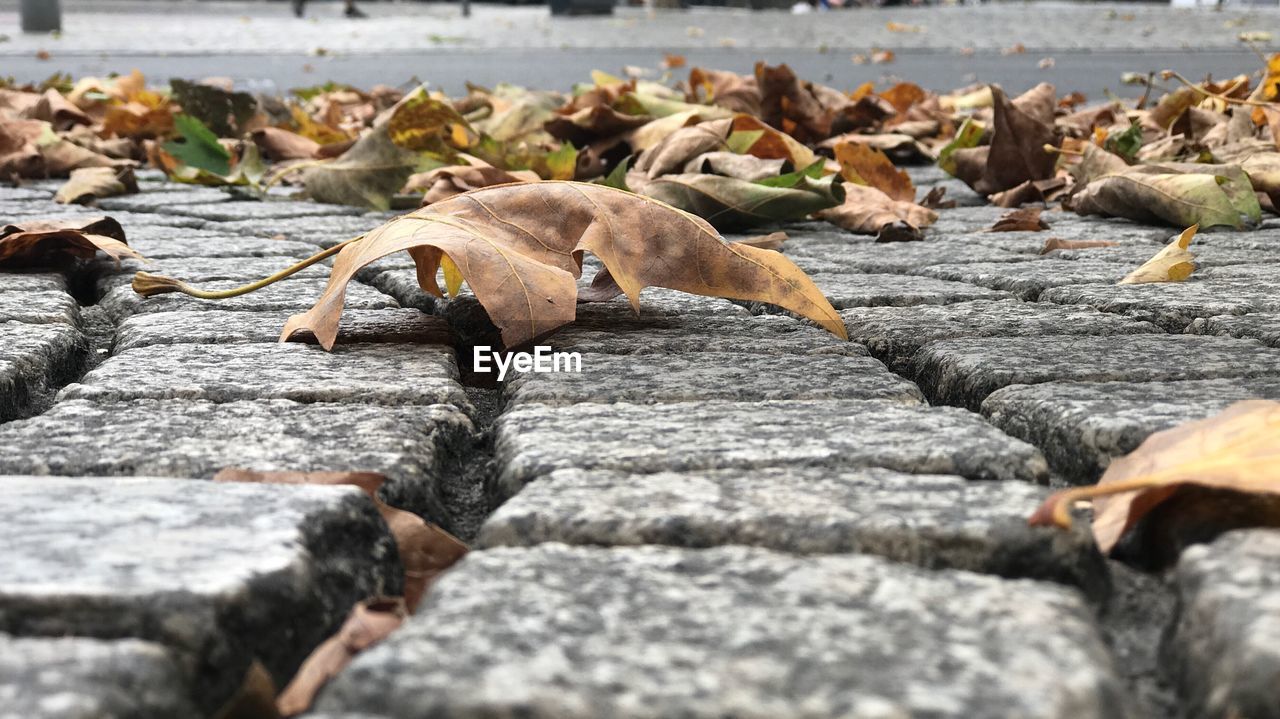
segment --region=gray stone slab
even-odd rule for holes
[[[319,217],[352,216],[361,214],[363,210],[351,207],[300,201],[282,200],[272,200],[259,202],[220,202],[197,204],[183,204],[168,208],[168,213],[183,215],[208,221],[220,222],[241,221],[258,221],[268,226],[275,220],[302,217]]]
[[[185,311],[285,312],[294,313],[309,310],[323,293],[327,280],[319,278],[290,278],[246,295],[222,300],[204,300],[174,293],[143,298],[127,286],[116,287],[103,296],[99,303],[110,316],[118,322],[131,315],[143,313]],[[348,285],[344,305],[347,310],[357,309],[374,310],[399,308],[394,299],[366,285],[352,282]],[[236,288],[244,284],[236,281],[213,281],[201,285],[201,289],[216,291]]]
[[[201,257],[212,258],[255,258],[276,257],[301,259],[309,257],[319,250],[314,245],[298,242],[257,237],[218,236],[191,238],[180,231],[167,238],[130,238],[129,244],[154,263],[164,263],[179,258]]]
[[[0,291],[0,322],[16,322],[36,324],[58,323],[73,326],[80,326],[80,305],[71,296],[60,290],[51,291]]]
[[[1172,332],[1182,332],[1194,319],[1225,315],[1280,311],[1280,279],[1272,281],[1243,278],[1193,278],[1179,283],[1155,283],[1135,285],[1097,285],[1074,287],[1059,287],[1044,291],[1041,300],[1065,304],[1082,304],[1152,322]]]
[[[1043,384],[1010,386],[993,392],[982,405],[982,410],[996,426],[1041,448],[1056,475],[1073,484],[1093,484],[1114,459],[1132,451],[1152,433],[1215,414],[1236,401],[1257,398],[1280,399],[1280,378],[1228,379],[1140,382],[1048,382]]]
[[[118,352],[149,346],[180,344],[214,344],[277,343],[284,325],[292,312],[244,312],[209,310],[144,313],[126,318],[118,327],[113,351]],[[444,320],[413,309],[386,309],[382,310],[348,310],[343,313],[337,339],[337,344],[370,343],[397,343],[453,346],[452,333]],[[303,341],[300,334],[294,341]]]
[[[195,187],[175,187],[166,185],[158,187],[147,186],[136,194],[105,198],[96,201],[96,207],[109,212],[125,210],[126,211],[167,214],[177,205],[190,205],[229,202],[233,200],[232,195],[220,189]]]
[[[996,716],[1084,718],[1125,716],[1126,696],[1086,605],[1073,589],[1024,580],[1007,580],[958,571],[931,572],[866,556],[795,557],[749,547],[692,550],[661,547],[600,549],[550,544],[531,549],[500,549],[472,553],[438,583],[419,611],[388,640],[361,655],[321,694],[319,712],[357,711],[378,716],[512,716],[575,719],[610,717],[711,719],[715,717],[957,717]]]
[[[22,201],[33,200],[52,200],[54,193],[52,190],[44,190],[27,187],[6,187],[0,188],[0,202]]]
[[[1037,300],[1047,289],[1067,285],[1113,285],[1134,269],[1133,265],[1087,259],[1067,260],[1044,256],[1015,263],[1002,262],[998,263],[984,262],[933,265],[915,270],[921,275],[938,279],[969,283],[983,287],[1007,291],[1025,300]]]
[[[177,214],[159,214],[122,211],[109,212],[96,208],[58,204],[29,206],[30,210],[24,216],[30,219],[53,220],[79,220],[109,216],[118,221],[124,229],[127,239],[133,229],[143,226],[151,226],[166,228],[170,231],[174,228],[199,228],[206,224],[204,220]],[[0,220],[4,215],[0,213]]]
[[[0,472],[10,474],[85,476],[157,475],[170,477],[209,478],[226,466],[264,470],[325,471],[370,471],[383,473],[390,479],[383,492],[388,501],[447,526],[451,523],[438,493],[442,480],[457,470],[448,463],[472,440],[473,425],[462,411],[450,405],[398,407],[327,403],[301,404],[284,399],[214,403],[205,401],[153,400],[113,403],[70,400],[59,402],[43,415],[0,425],[0,445],[8,449],[0,459]]]
[[[447,301],[437,297],[422,289],[418,282],[415,268],[388,270],[374,274],[365,272],[368,283],[380,291],[394,298],[403,307],[413,308],[429,313],[436,312],[438,307],[444,305]],[[442,291],[444,286],[440,284]]]
[[[46,394],[78,374],[87,360],[89,348],[87,339],[78,329],[66,324],[35,324],[8,321],[0,323],[0,421],[12,419],[23,414]]]
[[[997,300],[1013,297],[1007,292],[966,283],[908,275],[882,274],[823,274],[810,277],[836,309],[846,309],[851,307],[936,305],[977,300]]]
[[[907,373],[911,371],[911,359],[920,348],[934,341],[964,337],[1024,337],[1042,335],[1119,335],[1163,332],[1152,324],[1101,312],[1092,308],[1023,302],[1018,300],[966,302],[939,306],[891,307],[868,307],[845,310],[841,314],[852,341],[864,343],[872,354],[886,363],[894,372]]]
[[[495,511],[482,528],[476,544],[481,547],[524,546],[553,542],[580,545],[619,546],[657,544],[696,548],[744,544],[797,554],[866,553],[931,569],[962,569],[1009,577],[1044,579],[1072,584],[1099,600],[1108,590],[1106,565],[1086,532],[1068,535],[1054,529],[1028,527],[1025,517],[1048,496],[1048,489],[1021,482],[975,482],[956,476],[907,474],[882,469],[838,470],[810,467],[775,467],[762,469],[671,472],[637,475],[608,471],[560,470],[533,482]]]
[[[509,405],[527,403],[556,404],[626,402],[640,404],[710,400],[731,400],[736,401],[845,399],[878,400],[915,404],[923,402],[919,389],[912,383],[888,371],[882,363],[872,357],[825,354],[794,358],[760,354],[708,352],[673,356],[656,355],[616,355],[588,352],[580,355],[581,372],[526,373],[507,376],[503,386]]]
[[[648,312],[637,318],[629,307],[612,307],[610,312],[595,311],[547,338],[543,343],[557,350],[627,355],[674,354],[709,352],[747,353],[761,355],[803,355],[834,354],[856,356],[866,355],[866,349],[860,344],[843,341],[826,331],[792,317],[781,315],[759,315],[744,317],[736,313],[721,316],[700,314],[688,315],[657,315]]]
[[[116,402],[143,399],[186,399],[219,402],[258,399],[286,399],[304,403],[323,402],[404,405],[450,404],[467,410],[470,406],[459,380],[453,347],[439,345],[359,344],[336,346],[330,353],[317,346],[298,343],[257,344],[166,344],[126,351],[113,356],[61,392],[60,399],[84,399],[99,402]]]
[[[1244,250],[1259,250],[1280,251],[1280,227],[1269,221],[1265,221],[1260,229],[1248,232],[1236,232],[1227,230],[1202,232],[1197,235],[1194,242],[1196,246],[1226,248]]]
[[[1243,263],[1205,267],[1197,273],[1200,278],[1236,278],[1262,280],[1275,284],[1280,278],[1280,257],[1274,255],[1268,256],[1261,253],[1250,253],[1258,256],[1249,263]]]
[[[912,373],[930,401],[976,409],[995,390],[1012,385],[1057,381],[1136,382],[1280,376],[1280,351],[1247,339],[1177,335],[1137,334],[1115,337],[1045,335],[1040,337],[968,338],[938,341],[922,348],[912,360]]]
[[[65,277],[59,273],[50,273],[36,272],[30,273],[0,272],[0,293],[18,292],[25,293],[32,292],[67,291],[67,283]]]
[[[269,237],[283,234],[284,239],[329,247],[367,232],[385,223],[389,218],[382,215],[373,216],[368,214],[351,216],[331,215],[279,218],[266,223],[259,220],[239,220],[210,223],[205,226],[211,231],[239,235],[255,235]],[[333,207],[326,205],[315,205],[319,207]]]
[[[942,263],[990,262],[1014,262],[1027,259],[1024,255],[973,243],[967,239],[939,239],[916,242],[876,243],[864,239],[838,242],[823,242],[827,235],[802,235],[793,238],[784,244],[783,253],[801,263],[801,258],[813,258],[840,265],[847,272],[898,274],[912,273],[919,268]]]
[[[1047,465],[1038,450],[997,430],[972,413],[953,408],[937,408],[878,401],[695,402],[652,405],[590,403],[560,407],[531,404],[516,407],[501,415],[496,426],[496,455],[500,466],[496,487],[500,494],[512,495],[526,483],[555,470],[567,468],[606,469],[640,473],[729,468],[744,469],[782,465],[839,468],[881,467],[915,473],[953,473],[976,479],[1017,479],[1037,481],[1047,480]]]
[[[1022,253],[1039,254],[1049,238],[1077,241],[1102,240],[1116,243],[1121,248],[1132,248],[1137,255],[1149,252],[1139,263],[1147,259],[1177,235],[1168,228],[1144,225],[1117,218],[1080,217],[1070,213],[1045,211],[1040,218],[1050,225],[1049,229],[1037,232],[988,232],[995,219],[972,232],[966,239],[976,243]],[[1081,253],[1081,257],[1090,258],[1093,249],[1071,251]],[[946,218],[951,214],[944,211],[941,217]],[[1001,208],[1001,215],[1009,210]]]
[[[1280,347],[1280,313],[1257,313],[1236,316],[1226,315],[1195,319],[1187,326],[1186,331],[1193,334],[1234,336],[1255,339],[1273,347]]]
[[[0,477],[3,543],[7,550],[0,582],[0,630],[16,636],[138,638],[170,647],[205,713],[223,704],[238,686],[253,658],[259,659],[278,681],[288,679],[311,649],[337,628],[355,601],[400,587],[402,572],[391,536],[371,501],[357,488],[193,483],[159,479]],[[73,502],[51,501],[59,497],[75,497]]]
[[[1275,689],[1275,677],[1280,674],[1280,593],[1274,579],[1280,571],[1280,533],[1269,530],[1230,532],[1211,544],[1192,547],[1184,551],[1175,576],[1180,610],[1165,651],[1172,674],[1180,681],[1188,703],[1188,715],[1212,717],[1268,717],[1280,715],[1280,698]]]
[[[1280,251],[1243,250],[1209,246],[1199,247],[1193,242],[1191,247],[1199,273],[1211,274],[1209,270],[1219,273],[1231,274],[1238,271],[1237,266],[1252,263],[1280,261]],[[1152,258],[1162,247],[1147,245],[1131,245],[1125,246],[1078,249],[1067,249],[1051,252],[1046,256],[1064,259],[1088,259],[1132,265],[1135,269]],[[1275,278],[1278,274],[1272,273],[1270,277]],[[1168,237],[1170,242],[1175,237]]]
[[[183,676],[171,653],[162,646],[151,642],[125,639],[109,641],[75,637],[51,638],[19,638],[0,634],[0,719],[100,719],[104,717],[129,717],[133,719],[164,719],[198,715]]]

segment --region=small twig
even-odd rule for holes
[[[1137,111],[1145,108],[1146,104],[1150,97],[1155,74],[1153,71],[1148,73],[1147,80],[1146,78],[1144,93],[1142,97],[1138,102],[1136,106]]]
[[[173,278],[142,272],[137,272],[132,283],[132,288],[137,294],[148,297],[160,294],[177,292],[200,299],[214,300],[227,299],[247,294],[280,281],[337,253],[347,246],[364,238],[364,234],[347,240],[312,256],[268,277],[240,287],[219,291],[200,290]]]
[[[1166,70],[1161,73],[1162,79],[1175,79],[1203,96],[1221,101],[1225,103],[1265,108],[1277,108],[1277,103],[1271,102],[1263,102],[1246,99],[1233,98],[1220,94],[1211,92],[1190,81],[1175,71]]]

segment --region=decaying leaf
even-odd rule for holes
[[[267,158],[273,161],[280,161],[310,159],[317,156],[321,147],[319,143],[309,138],[294,132],[279,128],[269,127],[255,130],[251,135],[253,141]]]
[[[1021,232],[1025,231],[1036,232],[1049,229],[1049,225],[1041,218],[1042,208],[1022,208],[1007,213],[997,220],[988,231],[993,232]]]
[[[878,242],[916,241],[923,239],[921,229],[930,225],[937,219],[937,214],[931,210],[910,202],[896,201],[876,188],[846,183],[844,202],[836,207],[818,212],[815,216],[852,232],[875,236]]]
[[[124,230],[117,221],[108,216],[87,220],[83,219],[24,222],[20,225],[7,225],[0,229],[0,269],[9,269],[42,267],[61,268],[77,259],[91,259],[99,250],[118,262],[122,257],[141,258],[139,254],[127,245]]]
[[[1049,238],[1046,241],[1039,254],[1044,255],[1057,250],[1069,250],[1088,249],[1118,246],[1117,242],[1102,240],[1072,240],[1057,238]]]
[[[808,317],[842,338],[847,337],[842,321],[821,292],[803,272],[779,253],[725,242],[706,221],[652,199],[600,185],[551,181],[483,189],[466,193],[397,218],[344,248],[338,255],[327,286],[316,307],[287,321],[281,339],[308,328],[327,349],[334,345],[347,283],[362,266],[396,251],[409,250],[417,263],[419,283],[425,291],[441,296],[435,277],[443,255],[448,255],[498,327],[508,348],[524,345],[574,320],[582,252],[597,255],[637,310],[642,287],[659,286],[696,294],[769,302]]]
[[[386,127],[382,126],[369,131],[348,150],[335,160],[304,170],[302,178],[308,194],[319,202],[366,207],[384,211],[389,209],[391,197],[400,190],[419,165],[419,158],[414,152],[406,150],[392,142]]]
[[[1067,489],[1051,496],[1030,518],[1031,525],[1071,526],[1070,508],[1078,501],[1093,499],[1093,533],[1102,552],[1110,554],[1120,541],[1139,521],[1176,497],[1180,493],[1197,487],[1238,492],[1243,495],[1269,499],[1274,506],[1274,495],[1280,494],[1280,401],[1251,400],[1235,403],[1216,416],[1152,434],[1131,453],[1112,462],[1096,486]]]
[[[1196,270],[1195,256],[1188,248],[1199,228],[1193,224],[1149,260],[1121,280],[1117,284],[1134,284],[1184,281]]]
[[[1158,221],[1175,226],[1185,227],[1194,224],[1204,227],[1226,226],[1238,229],[1257,224],[1261,218],[1261,210],[1248,177],[1239,167],[1219,165],[1166,164],[1133,167],[1095,179],[1072,197],[1071,205],[1078,213],[1122,217],[1139,221]]]
[[[1054,122],[1056,99],[1053,86],[1043,83],[1013,100],[1009,100],[998,87],[992,86],[994,101],[994,119],[990,146],[954,150],[949,156],[956,169],[955,174],[980,194],[988,195],[1010,189],[1030,180],[1041,180],[1053,177],[1057,160],[1056,155],[1045,150],[1046,146],[1057,147],[1062,141]]]
[[[907,173],[896,168],[886,155],[881,151],[863,144],[841,143],[834,147],[835,160],[840,164],[842,177],[846,182],[873,187],[883,192],[895,201],[915,202],[915,188]]]
[[[133,168],[126,166],[118,168],[104,167],[83,168],[72,171],[69,181],[59,189],[55,196],[57,202],[65,204],[84,204],[96,199],[111,197],[139,192]]]
[[[425,206],[471,190],[503,184],[523,182],[536,182],[542,180],[537,174],[529,171],[506,171],[486,165],[461,165],[441,167],[424,173],[419,173],[410,177],[403,189],[407,192],[424,192],[422,205]]]
[[[839,205],[844,198],[842,184],[833,182],[834,176],[818,179],[802,176],[784,186],[770,185],[717,175],[693,174],[678,174],[659,177],[634,190],[672,206],[699,216],[721,230],[746,228],[779,221],[801,219],[815,212]]]

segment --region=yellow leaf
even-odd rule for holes
[[[448,255],[442,255],[440,263],[444,278],[446,287],[446,292],[449,297],[456,297],[458,294],[464,281],[463,275],[454,262],[450,259]]]
[[[1184,231],[1181,235],[1138,268],[1121,280],[1118,284],[1131,284],[1169,282],[1179,282],[1188,278],[1194,271],[1196,267],[1194,263],[1195,255],[1187,250],[1198,229],[1198,225],[1193,225]]]

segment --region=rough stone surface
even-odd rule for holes
[[[1086,259],[1066,260],[1046,256],[1018,263],[996,263],[940,264],[918,269],[919,274],[938,279],[976,284],[980,286],[1009,292],[1024,300],[1036,300],[1049,288],[1070,285],[1114,284],[1135,268],[1131,265]]]
[[[67,291],[67,283],[63,275],[52,273],[28,273],[0,272],[0,293],[18,292],[25,293],[34,292]]]
[[[1048,468],[1038,450],[995,429],[973,414],[953,408],[933,408],[878,401],[694,402],[656,405],[616,404],[583,404],[560,407],[530,404],[514,407],[499,419],[496,428],[496,452],[500,467],[497,490],[508,497],[528,482],[559,468],[608,469],[640,473],[725,468],[746,469],[780,465],[838,468],[880,467],[916,473],[953,473],[976,479],[1017,479],[1042,481]]]
[[[910,360],[919,349],[934,341],[964,337],[1024,337],[1042,335],[1120,335],[1162,332],[1157,326],[1087,308],[1023,302],[1016,300],[968,302],[937,306],[855,308],[840,312],[851,339],[865,344],[870,351],[896,372],[905,374],[911,371]]]
[[[996,248],[976,244],[966,240],[932,240],[920,242],[878,243],[846,233],[839,235],[805,233],[786,242],[782,251],[803,267],[806,260],[820,260],[841,265],[847,273],[862,272],[867,273],[900,274],[909,273],[926,266],[944,263],[969,262],[1012,262],[1024,260],[1024,256]]]
[[[29,324],[11,321],[0,322],[0,421],[9,420],[22,415],[45,394],[79,373],[87,360],[89,349],[87,340],[79,330],[67,324]]]
[[[170,652],[156,643],[128,639],[109,641],[75,637],[53,638],[18,638],[0,634],[0,719],[100,719],[104,717],[129,717],[133,719],[165,719],[197,715],[198,711],[192,703],[181,672]]]
[[[278,342],[284,324],[292,313],[286,312],[244,312],[209,310],[145,313],[126,318],[118,327],[114,347],[116,353],[148,346],[189,343],[218,345]],[[431,316],[414,309],[387,309],[383,310],[348,310],[343,313],[337,339],[337,344],[370,343],[399,343],[453,346],[452,336],[447,324],[440,318]],[[304,335],[297,335],[294,341],[299,341]]]
[[[1280,280],[1269,281],[1244,278],[1193,278],[1184,282],[1133,285],[1061,287],[1043,292],[1041,300],[1066,304],[1086,304],[1108,312],[1118,313],[1153,322],[1172,332],[1182,332],[1194,319],[1225,315],[1238,315],[1253,312],[1280,312]]]
[[[156,189],[148,187],[145,191],[136,194],[105,198],[96,201],[97,207],[109,212],[128,211],[154,213],[165,213],[177,205],[196,205],[233,201],[232,195],[220,189],[212,188]]]
[[[1255,398],[1280,399],[1280,378],[1230,379],[1136,382],[1050,382],[1034,385],[1015,385],[993,392],[982,405],[983,412],[1002,430],[1042,448],[1055,474],[1072,484],[1094,483],[1114,458],[1130,453],[1151,433],[1210,416],[1237,401]]]
[[[327,402],[403,405],[452,404],[462,408],[470,405],[459,382],[453,348],[438,345],[358,344],[339,346],[328,352],[317,346],[298,343],[268,344],[180,344],[158,345],[117,354],[62,391],[60,398],[112,402],[145,399],[185,399],[224,402],[257,399],[286,399],[304,403]]]
[[[331,213],[319,216],[297,216],[286,218],[274,218],[268,222],[253,219],[244,220],[234,216],[227,221],[206,224],[208,230],[224,233],[270,237],[280,235],[288,240],[329,247],[367,232],[385,223],[389,217],[380,215],[344,215]],[[328,208],[336,206],[319,205]]]
[[[0,323],[9,322],[32,323],[36,324],[59,323],[75,326],[79,326],[80,316],[79,305],[71,296],[60,290],[47,291],[0,291]]]
[[[273,220],[314,216],[320,217],[357,215],[361,213],[359,209],[343,206],[297,201],[282,201],[242,202],[218,202],[198,204],[182,204],[167,209],[172,213],[216,222],[231,221],[256,221],[269,223]]]
[[[1280,715],[1280,697],[1276,692],[1275,677],[1280,674],[1280,594],[1274,578],[1280,573],[1280,533],[1268,530],[1231,532],[1211,544],[1186,549],[1176,571],[1180,612],[1165,650],[1174,675],[1183,683],[1189,703],[1187,715],[1213,717],[1267,717]]]
[[[99,303],[117,323],[132,314],[159,312],[192,311],[284,312],[295,313],[309,310],[323,293],[328,280],[317,278],[290,278],[246,295],[222,300],[204,300],[174,293],[142,298],[128,286],[117,287],[104,295]],[[399,307],[392,298],[366,285],[352,282],[347,288],[344,309],[386,309]],[[244,284],[236,281],[216,281],[203,284],[200,288],[214,291],[233,289]]]
[[[435,312],[438,305],[444,304],[445,301],[430,294],[422,289],[418,282],[416,269],[397,269],[380,272],[376,274],[364,273],[369,278],[367,283],[392,297],[403,307],[415,308],[428,313]]]
[[[399,589],[401,573],[393,540],[370,500],[355,488],[192,483],[155,479],[0,477],[4,521],[0,525],[8,555],[0,585],[0,631],[17,636],[84,636],[108,639],[127,637],[154,641],[172,648],[200,706],[208,712],[230,697],[254,656],[280,681],[289,677],[307,653],[341,622],[353,603],[369,595]],[[73,502],[50,501],[57,497],[75,497]]]
[[[1009,293],[964,283],[907,275],[881,274],[821,274],[810,277],[836,309],[869,306],[896,306],[935,305],[976,300],[991,300],[1011,298]]]
[[[916,385],[889,372],[877,359],[859,356],[813,355],[798,363],[775,355],[709,352],[672,356],[655,354],[621,356],[588,352],[581,355],[581,372],[525,373],[507,377],[504,388],[510,404],[530,403],[554,404],[627,402],[640,404],[700,400],[730,400],[750,402],[766,400],[874,399],[916,404],[924,400]]]
[[[862,344],[843,341],[826,331],[788,316],[778,315],[761,315],[745,317],[736,313],[726,315],[657,316],[647,312],[638,318],[628,308],[617,307],[606,316],[600,313],[579,320],[547,338],[545,344],[557,350],[628,355],[652,354],[675,355],[705,352],[745,353],[763,355],[809,355],[832,354],[857,356],[867,354]]]
[[[0,425],[0,445],[8,449],[0,459],[0,472],[10,474],[85,476],[149,475],[208,479],[225,466],[264,470],[381,472],[390,478],[382,493],[395,504],[448,526],[450,521],[439,494],[443,476],[455,470],[448,462],[475,430],[463,411],[448,405],[392,407],[328,403],[301,404],[283,399],[218,403],[203,401],[153,400],[113,403],[65,400],[38,417]],[[86,443],[91,441],[95,451],[85,452]]]
[[[912,362],[912,375],[931,401],[976,409],[989,394],[1005,386],[1056,381],[1109,381],[1142,382],[1178,380],[1280,376],[1280,351],[1246,339],[1184,335],[1134,334],[1122,337],[1068,336],[1053,335],[1036,337],[968,338],[938,341],[919,350]]]
[[[1273,347],[1280,347],[1280,313],[1258,313],[1238,316],[1226,315],[1195,319],[1185,330],[1189,333],[1207,335],[1222,335],[1255,339]]]
[[[774,467],[744,471],[662,472],[638,476],[614,471],[558,470],[532,483],[496,511],[482,528],[477,542],[481,547],[534,545],[548,542],[609,546],[657,544],[697,548],[745,544],[796,554],[867,553],[932,569],[953,568],[1005,576],[1054,580],[1077,585],[1096,598],[1106,593],[1107,569],[1088,535],[1027,526],[1026,515],[1046,498],[1049,490],[1022,482],[974,482],[957,476],[907,474],[882,469],[838,470],[810,467]]]
[[[866,556],[795,557],[757,549],[573,548],[553,544],[531,549],[502,549],[473,553],[441,581],[418,613],[390,639],[356,658],[319,699],[320,712],[355,711],[376,716],[513,716],[567,719],[595,717],[894,717],[917,716],[1122,717],[1127,700],[1084,603],[1073,590],[1024,580],[1014,581],[956,571],[928,572]]]
[[[260,257],[305,258],[315,254],[319,248],[306,243],[257,237],[224,236],[214,235],[196,238],[190,237],[184,232],[177,232],[171,237],[147,239],[130,237],[129,244],[150,260],[163,261],[193,257],[220,258],[256,258]],[[281,268],[288,265],[288,261],[276,261]]]

